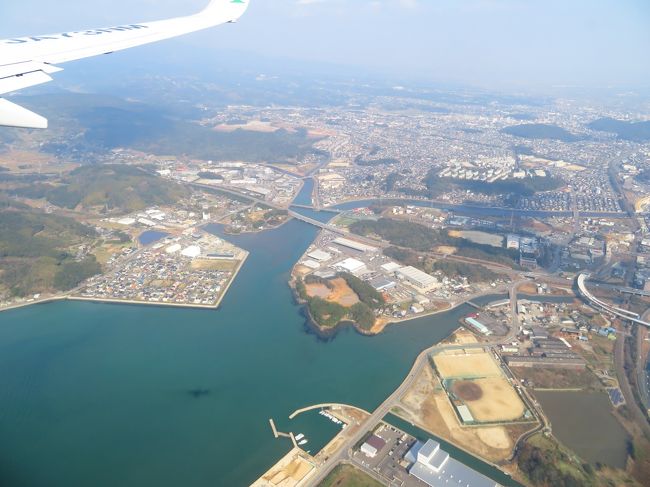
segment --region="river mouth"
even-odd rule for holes
[[[602,392],[570,391],[536,391],[535,394],[542,406],[545,413],[551,422],[554,436],[581,457],[592,464],[601,463],[612,467],[624,469],[626,465],[630,438],[625,430],[611,413],[612,406],[606,393]]]
[[[218,310],[175,309],[65,301],[7,311],[0,314],[0,451],[0,485],[47,485],[52,487],[78,485],[139,487],[143,485],[178,486],[249,485],[287,452],[291,444],[273,438],[268,419],[273,418],[281,431],[297,429],[311,439],[307,445],[314,452],[336,432],[325,418],[315,413],[292,423],[286,418],[296,409],[319,403],[344,403],[372,411],[399,386],[421,350],[446,338],[458,325],[458,320],[471,310],[467,306],[386,329],[381,335],[366,338],[349,327],[339,329],[335,337],[324,340],[305,331],[305,319],[288,285],[291,269],[316,236],[316,228],[295,219],[274,230],[225,238],[251,253]]]

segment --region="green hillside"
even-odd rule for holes
[[[0,200],[0,273],[0,296],[24,296],[47,291],[72,289],[83,280],[101,271],[100,267],[93,255],[77,260],[73,259],[79,245],[91,243],[96,235],[94,230],[69,218],[48,214],[5,200]]]
[[[74,209],[79,206],[86,208],[98,207],[110,211],[127,212],[140,210],[149,206],[171,204],[188,194],[189,190],[178,184],[161,178],[138,167],[119,165],[94,165],[78,168],[63,178],[59,184],[38,184],[16,190],[16,194],[30,198],[45,198],[54,205],[64,208]]]
[[[602,118],[589,123],[588,127],[593,130],[608,132],[616,134],[618,138],[625,140],[637,142],[646,142],[650,140],[650,121],[641,121],[637,122],[613,119],[611,118]]]
[[[239,129],[232,132],[219,132],[201,124],[196,117],[203,115],[175,111],[170,105],[165,109],[143,103],[133,102],[110,96],[73,94],[53,94],[19,98],[20,103],[28,107],[33,106],[50,119],[53,127],[62,132],[61,137],[42,139],[42,151],[73,159],[95,152],[103,153],[114,148],[128,148],[161,155],[175,155],[210,160],[237,160],[257,162],[271,161],[292,163],[310,154],[324,159],[328,155],[312,146],[317,139],[310,137],[304,129],[294,131],[280,130],[268,133]]]
[[[580,140],[584,140],[584,136],[574,134],[558,126],[550,124],[532,123],[528,123],[506,127],[501,132],[519,137],[529,139],[542,139],[559,140],[565,142],[575,142]]]

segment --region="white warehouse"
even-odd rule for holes
[[[412,266],[399,268],[396,272],[397,277],[406,281],[417,288],[425,292],[433,290],[439,287],[439,281],[434,277]]]

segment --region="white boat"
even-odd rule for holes
[[[298,445],[303,445],[307,443],[309,441],[306,439],[304,439],[300,441],[299,440]]]
[[[298,441],[302,440],[304,438],[304,434],[301,433],[299,434],[294,438]]]

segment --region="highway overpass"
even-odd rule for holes
[[[578,288],[582,296],[586,299],[593,305],[598,308],[622,319],[650,328],[650,323],[642,320],[638,313],[636,313],[616,307],[601,300],[592,295],[586,286],[586,281],[589,276],[587,273],[581,273],[577,279]]]

